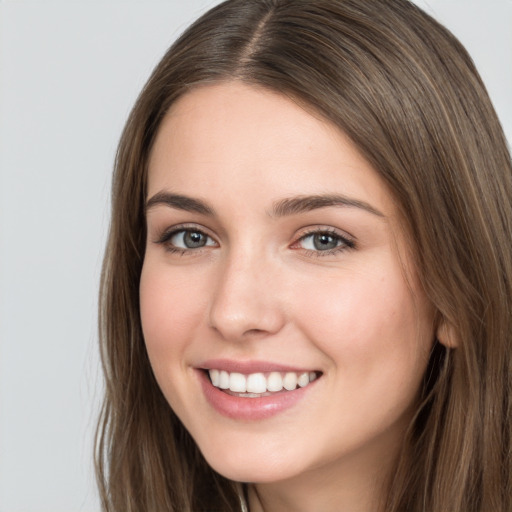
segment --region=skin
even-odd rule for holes
[[[338,128],[306,111],[284,95],[235,82],[198,87],[177,101],[162,122],[149,162],[148,199],[164,191],[199,199],[215,211],[214,215],[189,211],[159,203],[147,209],[148,239],[140,286],[141,316],[147,349],[154,373],[167,400],[192,435],[211,467],[230,479],[254,483],[250,488],[250,511],[270,510],[375,512],[382,501],[382,491],[412,415],[434,337],[432,309],[416,279],[393,199],[376,172]],[[323,374],[294,406],[272,417],[257,421],[228,419],[208,404],[199,382],[197,366],[210,357],[242,361],[262,360],[315,370]],[[334,205],[282,216],[272,214],[273,205],[286,197],[335,193],[359,202],[349,206]],[[161,235],[183,225],[207,234],[205,246],[173,253],[184,246],[180,233],[163,243]],[[311,231],[327,231],[338,246],[336,252],[316,249]]]

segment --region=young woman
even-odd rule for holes
[[[407,0],[228,0],[201,17],[168,51],[143,90],[128,121],[119,148],[113,184],[111,228],[102,277],[100,326],[107,395],[98,431],[97,468],[104,511],[199,511],[504,512],[512,510],[512,446],[511,442],[512,168],[507,144],[484,87],[467,53],[450,33]]]

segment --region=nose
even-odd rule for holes
[[[286,317],[281,298],[282,288],[276,275],[275,266],[260,254],[249,255],[245,253],[232,256],[221,263],[222,269],[218,275],[209,310],[209,319],[210,327],[217,331],[225,340],[234,341],[242,341],[249,338],[274,334],[284,327]]]

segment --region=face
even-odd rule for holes
[[[198,87],[175,103],[161,125],[149,163],[147,215],[148,238],[140,285],[141,318],[146,345],[153,370],[163,393],[214,469],[235,481],[274,482],[330,468],[334,470],[364,460],[374,465],[397,447],[411,417],[433,340],[431,308],[416,280],[393,200],[380,178],[341,131],[280,94],[234,82]]]

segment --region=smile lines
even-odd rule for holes
[[[244,397],[256,397],[273,392],[278,392],[283,390],[292,391],[300,387],[304,387],[318,378],[315,371],[298,373],[294,372],[286,372],[254,373],[246,375],[236,372],[228,372],[224,370],[210,369],[209,374],[212,385],[222,390],[230,391],[234,393],[245,393]]]

